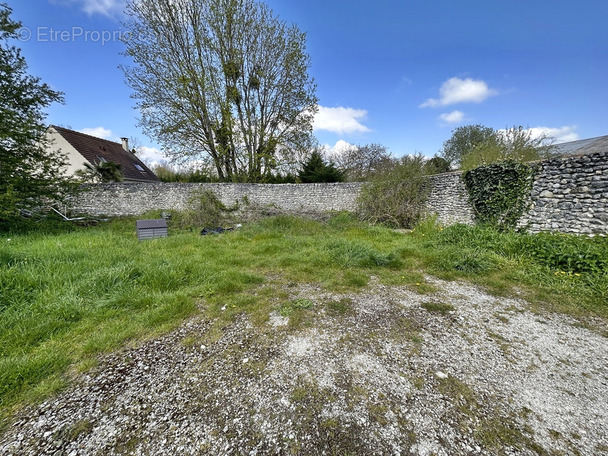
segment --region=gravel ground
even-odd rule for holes
[[[307,299],[312,306],[297,329],[288,324],[288,319],[274,313],[266,324],[254,326],[244,314],[219,332],[205,319],[191,319],[169,335],[103,358],[95,370],[78,378],[72,388],[40,405],[23,411],[0,439],[0,455],[265,455],[269,454],[344,455],[608,455],[608,338],[564,315],[531,313],[523,300],[492,297],[472,285],[430,279],[440,289],[437,293],[420,295],[405,288],[375,284],[359,294],[333,295],[308,286],[292,290],[292,299]],[[607,326],[605,321],[595,321],[595,326]]]

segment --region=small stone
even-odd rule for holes
[[[437,371],[435,374],[436,377],[440,379],[446,379],[448,378],[448,374],[444,373],[440,371]]]

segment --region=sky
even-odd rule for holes
[[[532,130],[533,134],[548,133],[558,142],[608,135],[608,34],[605,23],[608,13],[607,0],[373,0],[269,0],[265,1],[281,19],[307,33],[307,49],[312,61],[310,73],[318,87],[319,109],[313,129],[320,142],[336,153],[349,145],[384,144],[396,157],[419,152],[430,157],[437,153],[456,127],[478,123],[498,130],[518,125]],[[48,108],[47,122],[116,141],[121,137],[138,138],[144,159],[154,162],[164,158],[156,140],[144,136],[138,124],[139,115],[119,65],[128,64],[119,37],[124,32],[124,0],[4,0],[13,10],[12,19],[23,22],[19,42],[31,73],[65,94],[65,104]]]

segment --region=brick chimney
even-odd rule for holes
[[[130,152],[129,145],[129,139],[125,137],[123,137],[122,139],[121,137],[122,145],[123,149],[128,152]]]

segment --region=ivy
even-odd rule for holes
[[[477,222],[491,225],[501,229],[512,229],[516,227],[517,223],[528,207],[529,203],[529,194],[533,181],[534,169],[528,165],[511,161],[505,161],[475,168],[464,173],[463,177]]]

